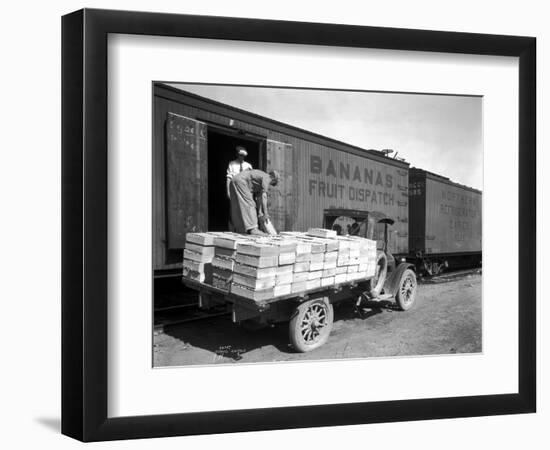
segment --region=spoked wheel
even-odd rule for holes
[[[414,304],[416,298],[417,282],[415,273],[410,269],[406,269],[403,273],[400,280],[396,297],[396,302],[399,308],[404,311],[410,309]]]
[[[333,308],[326,297],[304,302],[297,307],[289,325],[289,337],[292,345],[298,352],[307,352],[315,349],[323,345],[327,340],[333,325]]]

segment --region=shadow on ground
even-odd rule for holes
[[[210,319],[205,319],[166,328],[163,333],[177,339],[189,346],[206,350],[219,356],[237,361],[242,360],[242,355],[258,348],[268,345],[274,345],[280,352],[287,353],[292,351],[288,344],[286,327],[279,326],[269,327],[254,331],[248,331],[237,324],[232,323],[229,316],[223,316]]]
[[[163,333],[182,342],[185,346],[203,349],[215,354],[221,358],[226,358],[236,361],[242,360],[244,354],[269,345],[274,347],[281,352],[287,354],[296,353],[289,344],[288,329],[288,322],[284,322],[256,330],[248,330],[238,324],[232,323],[229,316],[217,317],[189,322],[179,325],[165,328]],[[393,308],[393,302],[365,302],[358,309],[352,301],[337,303],[334,308],[334,325],[337,326],[339,322],[345,322],[355,320],[364,320]]]

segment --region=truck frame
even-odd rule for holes
[[[199,308],[204,309],[225,305],[231,313],[233,322],[249,329],[256,329],[282,322],[288,322],[289,342],[297,352],[308,352],[320,347],[327,341],[333,326],[334,317],[333,304],[341,301],[352,300],[359,306],[366,301],[394,301],[398,309],[404,311],[409,309],[414,305],[416,298],[417,282],[413,264],[408,263],[404,260],[397,261],[387,249],[388,226],[393,225],[393,220],[374,213],[362,213],[362,222],[354,234],[373,239],[376,226],[384,228],[383,238],[379,245],[375,275],[368,278],[276,297],[261,301],[256,301],[236,295],[216,287],[183,278],[184,285],[199,292],[198,298]]]

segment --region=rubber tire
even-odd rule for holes
[[[403,273],[400,278],[396,295],[396,304],[400,310],[405,311],[411,309],[414,305],[416,300],[417,286],[417,282],[416,275],[414,271],[410,269],[406,269]],[[413,282],[413,288],[412,299],[408,303],[403,296],[401,289],[407,278],[411,277]]]
[[[296,309],[289,323],[289,337],[292,347],[297,351],[303,353],[311,351],[322,346],[327,341],[333,326],[334,314],[332,306],[326,297],[322,297],[301,303]],[[327,312],[327,324],[321,336],[315,343],[311,344],[306,343],[301,335],[300,325],[306,312],[310,306],[317,303],[322,303],[326,306]]]
[[[382,268],[380,272],[379,271],[378,281],[375,286],[372,286],[372,280],[370,281],[369,294],[371,298],[377,298],[380,294],[384,286],[386,280],[387,274],[387,258],[384,252],[379,251],[377,255],[377,260],[376,265],[382,264]]]

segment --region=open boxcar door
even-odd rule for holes
[[[294,174],[293,159],[293,145],[268,139],[266,142],[266,154],[267,158],[266,171],[276,170],[280,173],[281,178],[277,186],[271,187],[269,194],[269,200],[268,209],[271,220],[276,230],[281,231],[291,230],[293,226],[296,215],[294,185],[293,172]]]

